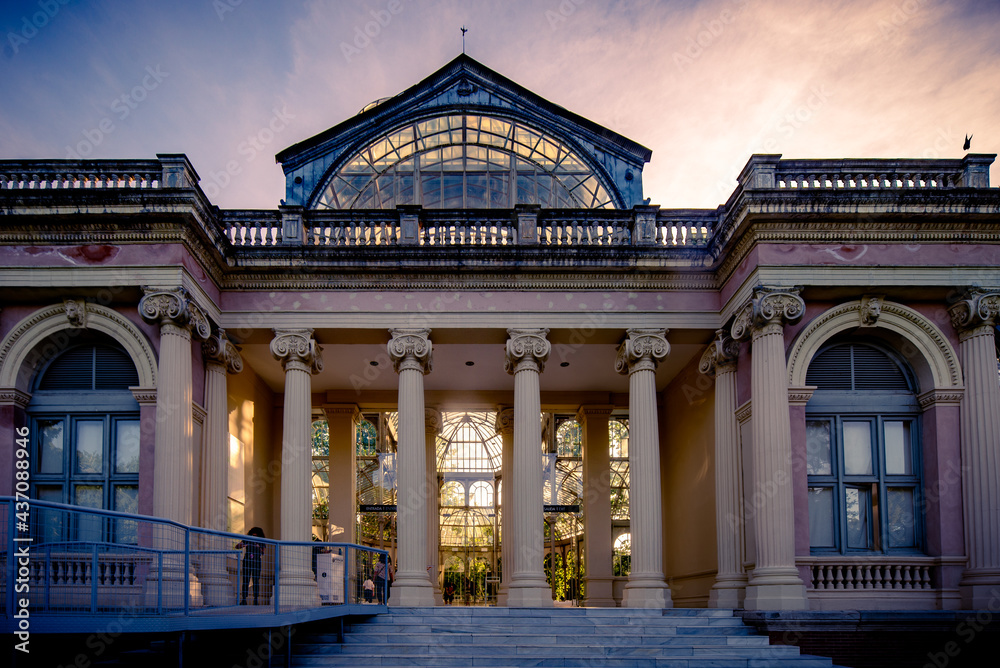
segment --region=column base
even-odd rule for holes
[[[614,578],[610,577],[585,577],[584,580],[587,593],[584,602],[584,607],[616,607],[616,603],[613,597],[613,584]]]
[[[204,605],[208,607],[216,607],[231,606],[236,604],[236,591],[230,579],[226,566],[226,558],[217,556],[209,556],[202,559],[196,570],[201,584],[201,592]]]
[[[796,568],[792,567],[776,567],[767,569],[756,569],[753,573],[747,586],[744,602],[744,610],[808,610],[809,606],[805,588]]]
[[[145,583],[143,600],[144,608],[167,608],[180,609],[184,607],[184,599],[186,589],[189,595],[188,601],[189,607],[201,607],[204,601],[201,583],[195,575],[191,573],[189,582],[185,580],[183,566],[173,567],[165,562],[162,575],[162,582],[155,564],[150,570]]]
[[[508,589],[506,603],[507,607],[553,607],[552,592],[548,585],[542,579],[541,583],[531,582],[520,583],[512,582]]]
[[[435,607],[434,591],[428,579],[398,577],[394,582],[391,587],[388,605],[394,607]]]
[[[279,590],[279,608],[284,609],[294,609],[320,607],[321,603],[318,586],[310,569],[305,570],[295,569],[280,571],[277,586]],[[271,606],[275,602],[272,597]]]
[[[622,602],[622,608],[658,608],[665,609],[673,607],[670,590],[662,577],[631,577],[625,587]]]
[[[506,607],[508,598],[508,587],[507,583],[502,583],[499,589],[497,599],[497,607]]]
[[[996,610],[1000,605],[1000,569],[978,569],[965,571],[959,584],[959,589],[961,596],[963,609],[986,610]]]
[[[748,579],[744,574],[738,576],[720,576],[710,591],[708,607],[726,609],[743,609]]]

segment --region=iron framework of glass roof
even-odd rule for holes
[[[550,135],[517,121],[484,115],[454,114],[410,122],[377,139],[350,158],[334,173],[315,205],[321,209],[388,209],[413,203],[428,208],[512,208],[516,204],[537,204],[550,208],[614,208],[615,204],[601,178],[580,154]]]

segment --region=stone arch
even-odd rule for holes
[[[0,387],[18,389],[28,393],[35,373],[44,363],[56,355],[73,340],[72,333],[89,329],[103,333],[115,340],[126,350],[137,369],[140,386],[145,389],[155,388],[157,381],[157,364],[155,352],[141,330],[125,316],[105,306],[78,301],[67,302],[40,309],[17,323],[0,345]]]
[[[957,389],[962,387],[962,374],[957,354],[951,344],[934,323],[916,311],[899,303],[884,301],[881,305],[881,312],[873,324],[863,326],[862,333],[886,340],[898,348],[917,375],[922,393],[934,389]],[[829,309],[815,318],[799,332],[791,349],[788,360],[788,378],[790,387],[802,387],[806,385],[806,374],[810,363],[824,343],[841,332],[862,327],[862,317],[866,304],[860,299]]]

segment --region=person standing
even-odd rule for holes
[[[234,547],[245,549],[241,572],[241,590],[240,605],[246,605],[249,585],[251,578],[253,581],[253,605],[258,605],[261,573],[262,567],[262,558],[265,547],[263,543],[256,541],[242,540]],[[255,526],[248,531],[247,536],[259,538],[266,538],[262,528]]]

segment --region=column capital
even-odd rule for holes
[[[985,326],[991,327],[997,324],[1000,313],[1000,289],[987,289],[973,288],[966,292],[962,299],[949,308],[949,312],[953,326],[960,335],[966,335],[977,328]]]
[[[587,404],[579,406],[575,419],[583,425],[589,417],[602,418],[607,421],[610,417],[616,406],[609,404],[604,404],[600,405],[594,404]]]
[[[353,420],[357,421],[362,416],[359,407],[355,404],[328,404],[323,406],[322,410],[327,417],[331,415],[347,415],[351,416]]]
[[[420,371],[423,375],[429,373],[432,368],[432,343],[429,338],[430,329],[391,329],[390,333],[392,337],[387,347],[388,354],[393,364],[394,370],[398,373],[403,370],[411,369]]]
[[[776,327],[781,327],[785,324],[793,324],[802,318],[806,306],[799,294],[801,287],[781,288],[757,286],[754,290],[752,299],[738,311],[731,329],[731,337],[738,341],[742,341]]]
[[[505,435],[509,435],[513,434],[514,422],[514,409],[511,407],[498,407],[495,423],[495,428],[498,434]]]
[[[243,370],[243,361],[237,347],[229,339],[224,329],[217,329],[202,344],[202,353],[206,364],[216,364],[223,367],[227,373],[238,374]]]
[[[546,337],[549,332],[549,328],[531,329],[516,329],[512,328],[507,330],[509,337],[506,343],[505,356],[505,370],[511,375],[523,369],[533,369],[542,372],[551,350],[551,346]]]
[[[670,346],[666,339],[667,329],[651,329],[633,328],[627,330],[627,336],[619,347],[615,365],[616,371],[620,374],[626,375],[638,370],[655,370],[658,364],[669,354]]]
[[[443,426],[443,417],[441,411],[436,408],[430,407],[425,407],[424,413],[425,415],[425,430],[427,435],[434,435],[439,434]]]
[[[172,327],[188,332],[195,338],[202,340],[207,339],[211,334],[211,325],[205,312],[193,301],[185,288],[181,287],[170,290],[159,290],[143,287],[144,296],[139,303],[139,312],[144,320],[152,324],[158,324],[161,328]]]
[[[321,354],[322,349],[312,336],[314,329],[273,329],[274,337],[271,341],[270,348],[272,355],[281,363],[284,370],[297,369],[313,374],[317,373],[323,369]]]
[[[716,333],[716,338],[712,341],[700,360],[699,371],[712,378],[719,373],[735,371],[740,349],[740,344],[730,336],[728,331],[720,328]]]

